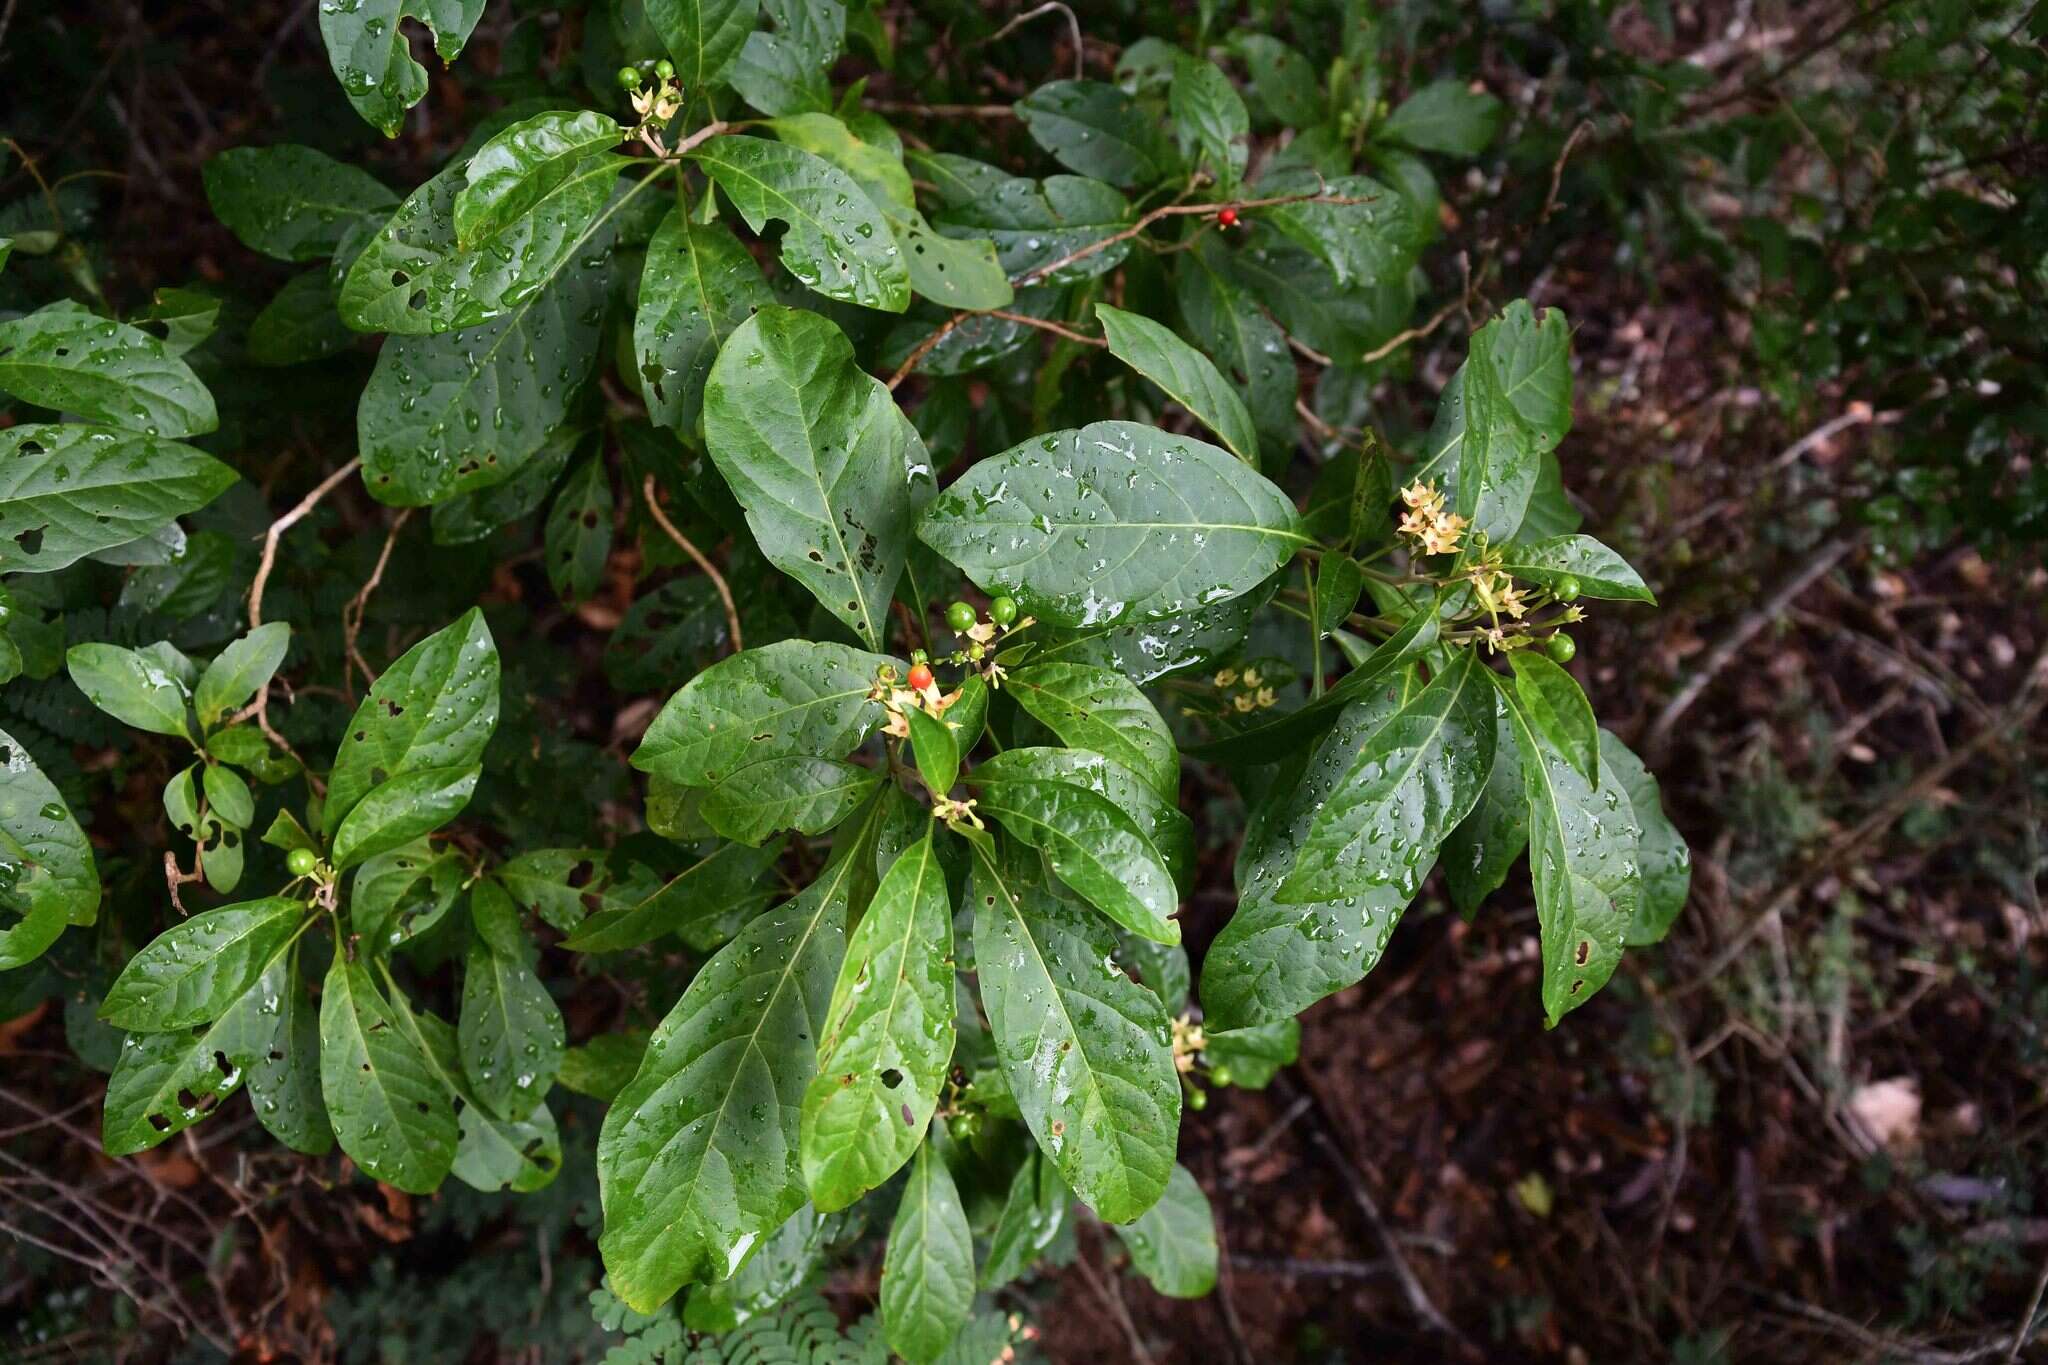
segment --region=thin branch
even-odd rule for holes
[[[1013,18],[988,38],[975,46],[991,44],[1007,36],[1025,23],[1049,13],[1060,12],[1067,18],[1074,51],[1074,80],[1085,79],[1084,55],[1085,51],[1079,22],[1074,10],[1060,0],[1047,0],[1047,2]]]
[[[643,482],[643,494],[650,512],[662,529],[695,563],[711,580],[722,602],[731,638],[733,653],[741,652],[744,648],[740,623],[733,596],[723,576],[707,557],[674,525],[661,508],[657,496],[655,475],[649,474]]]
[[[1017,116],[1014,105],[1004,104],[927,104],[910,101],[871,100],[863,103],[865,108],[879,112],[939,118],[1009,118]]]
[[[367,686],[373,686],[377,676],[360,653],[358,642],[369,599],[381,582],[399,535],[412,513],[412,508],[402,509],[392,523],[372,572],[361,589],[344,608],[342,614],[346,658],[362,671]]]
[[[976,314],[965,310],[955,314],[926,337],[913,349],[887,382],[887,388],[894,392],[923,359],[945,339],[950,333]]]
[[[303,519],[340,483],[360,468],[361,460],[357,456],[331,474],[302,499],[294,508],[272,523],[265,534],[264,550],[249,593],[249,615],[251,630],[261,625],[262,597],[274,564],[279,542],[284,533]]]
[[[1426,322],[1418,327],[1407,329],[1362,355],[1357,362],[1361,365],[1370,364],[1386,357],[1408,343],[1429,336],[1445,321],[1463,307],[1463,296],[1448,303]]]
[[[1092,336],[1071,329],[1059,323],[1003,309],[990,309],[986,315],[1049,332],[1076,343],[1102,348],[1109,346],[1106,338]]]
[[[1538,224],[1547,222],[1555,209],[1561,185],[1561,178],[1566,164],[1579,141],[1595,129],[1592,120],[1582,120],[1572,130],[1553,165],[1549,190],[1538,218]]]

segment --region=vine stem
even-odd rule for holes
[[[650,473],[643,482],[642,492],[650,512],[661,528],[711,580],[721,600],[731,637],[733,654],[744,650],[742,632],[735,602],[725,578],[710,560],[675,526],[662,509],[658,501],[655,476]]]
[[[369,599],[381,582],[392,554],[397,538],[415,509],[405,507],[394,519],[371,574],[361,589],[344,608],[342,614],[346,658],[362,670],[367,686],[374,686],[376,675],[359,651],[358,642]]]
[[[260,626],[262,601],[268,578],[273,568],[279,543],[284,533],[306,517],[341,482],[360,468],[361,458],[356,457],[337,469],[305,496],[295,507],[272,523],[265,534],[265,542],[258,568],[251,585],[249,597],[249,621],[252,630]]]

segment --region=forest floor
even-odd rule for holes
[[[1610,988],[1553,1031],[1540,1026],[1535,908],[1516,878],[1467,924],[1428,889],[1375,972],[1304,1016],[1302,1058],[1266,1091],[1224,1090],[1183,1133],[1182,1156],[1215,1202],[1226,1250],[1219,1292],[1198,1303],[1171,1302],[1103,1266],[1116,1244],[1084,1229],[1081,1258],[1037,1291],[1030,1315],[1052,1360],[1236,1361],[2004,1360],[2047,1275],[2048,915],[2040,901],[2048,677],[2045,576],[1959,550],[1911,563],[1884,563],[1852,529],[1815,526],[1804,509],[1877,428],[1850,392],[1819,397],[1821,428],[1795,429],[1747,378],[1743,307],[1712,271],[1686,262],[1625,263],[1619,240],[1592,236],[1542,266],[1532,301],[1565,307],[1575,327],[1577,421],[1563,448],[1573,492],[1659,591],[1659,608],[1604,608],[1581,634],[1578,671],[1605,722],[1646,756],[1694,853],[1693,901],[1664,946],[1630,954]],[[104,48],[175,43],[175,59],[58,97],[163,112],[135,124],[118,211],[123,295],[231,271],[240,253],[207,214],[197,168],[222,147],[267,139],[265,103],[237,90],[326,78],[307,6],[256,2],[182,32],[111,28]],[[329,1299],[384,1292],[367,1267],[386,1252],[414,1279],[436,1275],[448,1244],[411,1238],[413,1201],[322,1189],[279,1157],[270,1176],[292,1211],[252,1216],[278,1299],[242,1310],[316,1319]],[[96,1179],[146,1184],[159,1217],[219,1209],[208,1161],[244,1160],[224,1133],[125,1163],[98,1162]],[[81,1143],[96,1129],[97,1095],[78,1099],[75,1074],[17,1064],[66,1054],[60,1013],[0,1026],[8,1088],[64,1094]],[[592,1264],[586,1228],[567,1215],[496,1240],[542,1266],[543,1292],[578,1301],[590,1286],[554,1286],[554,1268]],[[1204,886],[1184,922],[1196,959],[1228,916],[1232,830],[1212,824]],[[1459,327],[1417,342],[1430,392],[1463,353]],[[1220,791],[1187,804],[1223,821],[1233,806]],[[433,161],[431,128],[409,150]]]

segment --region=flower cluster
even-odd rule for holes
[[[1446,554],[1455,552],[1469,523],[1466,518],[1445,510],[1445,497],[1432,483],[1418,481],[1402,491],[1402,500],[1410,511],[1403,515],[1399,527],[1400,532],[1416,541],[1424,554]]]
[[[1243,714],[1270,708],[1277,703],[1277,696],[1273,687],[1266,684],[1262,674],[1254,667],[1247,666],[1243,669],[1226,668],[1215,674],[1214,683],[1218,688],[1227,691],[1241,686],[1242,690],[1231,698],[1232,709]]]
[[[893,667],[883,667],[867,698],[882,705],[889,715],[883,733],[896,738],[908,739],[909,731],[906,712],[913,709],[923,711],[935,718],[943,718],[945,713],[962,695],[959,689],[946,694],[941,692],[928,667],[920,665],[912,670],[910,682],[922,685],[899,684]]]

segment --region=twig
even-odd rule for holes
[[[282,535],[310,513],[341,482],[360,468],[361,460],[357,456],[332,473],[301,500],[294,508],[272,523],[266,532],[264,548],[249,594],[249,617],[252,630],[262,624],[261,613],[262,599]]]
[[[2021,1317],[2004,1360],[2009,1364],[2018,1360],[2020,1351],[2035,1334],[2034,1324],[2043,1300],[2044,1292],[2048,1292],[2048,1259],[2045,1259],[2036,1280],[2027,1306]]]
[[[1327,368],[1334,364],[1331,357],[1318,351],[1291,333],[1287,333],[1286,338],[1290,347],[1304,358],[1319,366]]]
[[[1888,425],[1899,420],[1904,414],[1897,410],[1877,411],[1867,402],[1851,402],[1846,411],[1815,428],[1773,459],[1767,467],[1774,471],[1787,467],[1843,430],[1860,425]]]
[[[1645,747],[1652,760],[1662,751],[1670,733],[1707,687],[1755,635],[1786,611],[1789,604],[1835,567],[1860,541],[1856,535],[1833,538],[1816,549],[1764,602],[1746,614],[1710,648],[1698,668],[1658,714],[1646,734]]]
[[[879,112],[916,115],[941,118],[1007,118],[1016,116],[1015,106],[1007,104],[927,104],[910,101],[871,100],[864,103],[865,108]]]
[[[1064,14],[1068,22],[1074,50],[1074,80],[1085,79],[1084,47],[1080,26],[1074,10],[1060,0],[1048,0],[1035,8],[1013,18],[994,33],[974,46],[991,44],[1007,36],[1025,23],[1048,13],[1057,12]]]
[[[1125,1333],[1134,1359],[1146,1365],[1156,1365],[1153,1358],[1121,1297],[1114,1275],[1098,1276],[1085,1254],[1077,1251],[1074,1262],[1089,1287],[1108,1309]]]
[[[1562,173],[1569,158],[1579,141],[1587,134],[1595,130],[1591,120],[1582,120],[1572,130],[1553,165],[1549,190],[1537,221],[1539,225],[1548,221],[1555,208],[1560,190]]]
[[[744,648],[741,626],[733,597],[724,577],[712,563],[671,521],[661,509],[657,496],[655,475],[649,473],[643,483],[643,494],[651,514],[662,529],[695,563],[711,580],[722,602],[731,638],[733,653],[741,652]]]
[[[1076,331],[1058,323],[1024,314],[1002,309],[990,309],[986,315],[1049,332],[1076,343],[1102,348],[1109,346],[1106,338],[1092,336]]]
[[[360,591],[344,607],[342,614],[346,658],[362,671],[367,686],[374,686],[376,675],[361,654],[358,647],[359,635],[369,599],[381,582],[398,537],[414,510],[406,507],[394,519],[372,572]]]
[[[1384,358],[1409,342],[1429,336],[1454,313],[1458,312],[1464,303],[1461,297],[1448,303],[1426,322],[1418,327],[1407,329],[1362,355],[1357,362],[1361,365],[1369,364]]]
[[[965,311],[956,313],[919,343],[909,354],[887,382],[887,388],[892,392],[897,389],[918,364],[954,330],[975,314]]]

